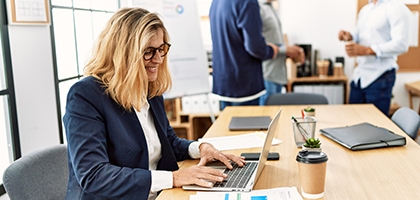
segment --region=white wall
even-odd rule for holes
[[[16,97],[18,123],[22,155],[25,155],[35,150],[59,143],[59,134],[56,104],[52,56],[50,32],[49,26],[45,26],[9,25],[9,32],[11,56]]]
[[[8,193],[5,194],[1,196],[0,195],[0,200],[10,200],[10,199],[7,194]]]
[[[346,30],[352,30],[355,28],[357,15],[357,1],[351,0],[298,0],[278,0],[279,10],[279,15],[281,19],[284,32],[288,35],[289,43],[294,44],[312,44],[312,49],[319,50],[321,59],[325,59],[329,58],[334,61],[336,57],[341,56],[345,57],[345,74],[351,79],[352,70],[355,63],[354,59],[346,56],[343,42],[338,41],[338,33],[341,29]],[[398,72],[395,85],[393,89],[394,99],[400,106],[409,106],[408,93],[404,87],[404,83],[420,80],[420,72],[416,72],[406,73]],[[415,100],[415,105],[419,104],[419,100]],[[415,110],[419,108],[416,105]]]

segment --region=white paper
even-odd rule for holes
[[[412,11],[412,14],[410,19],[409,42],[409,46],[412,47],[418,47],[419,29],[419,12],[417,11]]]
[[[255,199],[260,200],[258,199],[275,200],[304,200],[298,192],[296,187],[280,187],[282,188],[277,188],[262,190],[254,190],[250,192],[198,192],[194,195],[190,195],[190,200],[251,200]],[[266,198],[260,198],[264,196]]]
[[[212,144],[216,149],[221,150],[231,150],[236,149],[251,148],[262,147],[264,143],[266,135],[266,133],[262,132],[253,132],[253,133],[237,135],[233,136],[228,136],[209,138],[200,138],[199,141],[202,142],[207,142]],[[272,145],[276,145],[281,143],[282,141],[275,138],[273,138]]]

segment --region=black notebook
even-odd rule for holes
[[[325,128],[320,130],[323,135],[351,150],[361,150],[378,148],[385,147],[398,146],[402,146],[406,144],[406,138],[403,136],[395,134],[387,129],[375,126],[369,123],[363,123],[350,126],[333,128]]]
[[[238,130],[267,130],[271,120],[270,116],[248,116],[244,117],[234,116],[231,119],[229,126],[229,130],[233,131]]]

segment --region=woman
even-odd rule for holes
[[[212,185],[202,179],[214,182],[223,180],[227,176],[219,171],[204,166],[209,160],[221,160],[227,167],[232,168],[230,161],[234,161],[242,167],[245,162],[243,158],[229,154],[224,154],[217,150],[210,144],[196,142],[178,138],[169,124],[164,108],[162,94],[172,87],[166,56],[170,47],[168,34],[162,22],[157,15],[140,8],[123,8],[116,12],[110,19],[94,47],[92,56],[85,67],[85,78],[73,85],[69,91],[67,99],[66,113],[63,119],[68,143],[69,177],[67,199],[154,199],[159,190],[191,184],[208,187]],[[199,165],[178,170],[177,162],[185,159],[201,157]]]

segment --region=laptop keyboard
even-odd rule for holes
[[[231,170],[227,168],[224,172],[224,173],[228,175],[227,179],[226,179],[222,182],[216,182],[214,186],[213,187],[219,188],[223,187],[230,188],[244,188],[248,182],[251,177],[252,174],[257,166],[258,162],[247,162],[243,167],[239,167],[236,163],[232,163],[233,169]]]

